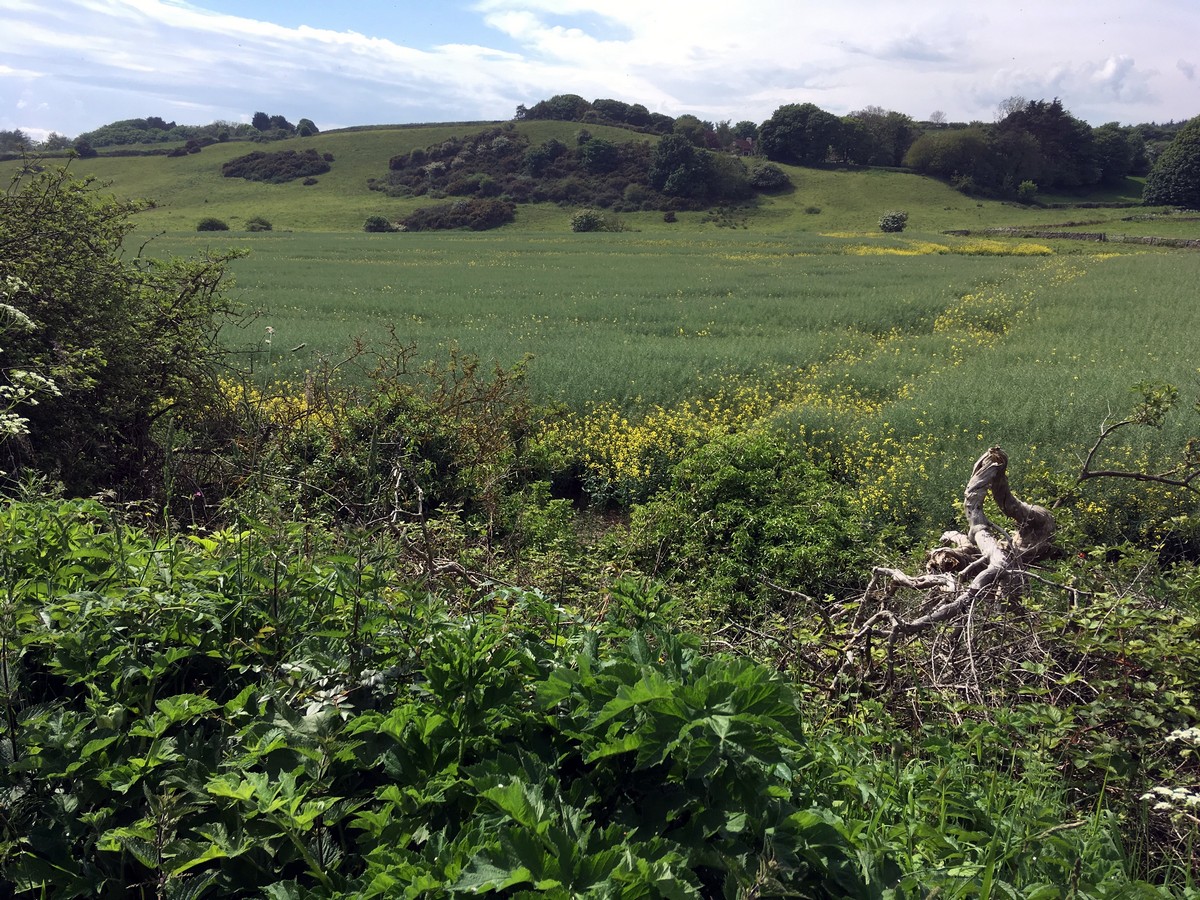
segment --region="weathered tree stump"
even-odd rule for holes
[[[992,447],[976,461],[964,493],[964,509],[968,532],[948,531],[941,536],[941,546],[927,553],[924,573],[913,577],[897,569],[876,566],[866,592],[868,599],[881,593],[886,601],[901,587],[926,592],[927,600],[915,618],[905,618],[889,608],[874,612],[855,632],[845,647],[844,658],[850,659],[853,648],[862,642],[868,645],[878,629],[887,634],[889,671],[896,641],[965,615],[980,598],[1019,588],[1027,565],[1051,553],[1055,524],[1052,514],[1045,508],[1022,501],[1013,494],[1007,480],[1007,456],[1000,447]],[[1013,530],[1005,530],[991,521],[984,511],[984,502],[990,492],[1000,510],[1015,523]]]

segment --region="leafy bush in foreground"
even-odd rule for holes
[[[178,538],[141,531],[96,501],[11,503],[0,511],[0,565],[9,586],[0,609],[5,671],[0,865],[17,892],[65,896],[127,896],[152,883],[159,896],[400,897],[537,891],[549,896],[715,897],[765,891],[818,898],[954,896],[1047,896],[1068,883],[1077,897],[1153,896],[1126,876],[1109,815],[1101,810],[1075,822],[1055,773],[1003,728],[971,723],[907,733],[877,704],[867,704],[844,734],[805,722],[799,694],[779,675],[744,658],[701,652],[699,640],[653,624],[664,610],[663,597],[624,580],[613,583],[604,616],[584,616],[517,589],[500,590],[459,609],[394,582],[390,542],[381,535],[341,545],[308,521]]]

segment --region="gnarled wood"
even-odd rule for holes
[[[1012,492],[1007,479],[1008,457],[1000,447],[992,447],[976,461],[964,492],[963,508],[969,532],[947,532],[941,536],[943,546],[927,553],[925,573],[913,577],[895,569],[875,567],[866,596],[873,596],[882,581],[884,598],[892,596],[899,587],[925,592],[934,605],[910,620],[889,609],[878,610],[865,621],[846,645],[846,656],[858,642],[868,641],[878,626],[886,630],[889,653],[897,641],[963,615],[982,596],[994,593],[1023,573],[1025,565],[1050,553],[1055,527],[1054,517],[1046,508],[1022,501]],[[989,520],[983,504],[990,493],[1000,510],[1014,522],[1015,528],[1009,532]]]

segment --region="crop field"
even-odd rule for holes
[[[239,301],[260,314],[228,335],[263,384],[344,357],[356,338],[377,347],[390,329],[422,359],[445,359],[452,347],[505,367],[529,358],[529,382],[535,399],[563,410],[545,425],[548,440],[581,453],[615,492],[637,495],[689,437],[759,421],[789,430],[861,483],[863,506],[902,518],[903,508],[950,509],[966,462],[996,443],[1016,453],[1019,471],[1073,471],[1105,417],[1129,409],[1134,384],[1159,379],[1195,390],[1200,313],[1194,301],[1200,258],[1195,252],[1093,244],[846,232],[769,237],[732,230],[677,236],[657,233],[382,235],[349,234],[171,235],[156,246],[174,253],[239,246],[251,252],[233,265]],[[1178,441],[1169,428],[1159,439]]]

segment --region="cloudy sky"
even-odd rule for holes
[[[665,115],[695,114],[705,119],[761,122],[784,103],[811,102],[840,115],[874,104],[922,119],[939,110],[951,121],[994,120],[998,102],[1015,95],[1031,99],[1061,98],[1071,113],[1093,124],[1181,120],[1200,114],[1200,2],[1194,0],[995,0],[839,0],[398,0],[0,0],[0,129],[20,128],[39,140],[52,130],[71,137],[115,120],[156,115],[185,124],[249,120],[255,111],[313,120],[323,130],[349,125],[508,119],[517,107],[560,93],[637,102]]]

